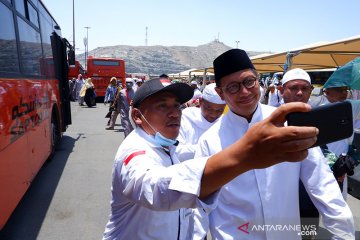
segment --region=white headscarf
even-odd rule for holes
[[[226,104],[226,102],[222,100],[218,94],[215,90],[216,83],[212,83],[207,85],[206,86],[202,93],[202,99],[203,99],[209,102],[217,104]]]

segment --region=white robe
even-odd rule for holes
[[[207,121],[201,114],[201,109],[196,107],[187,107],[182,112],[181,125],[179,135],[177,139],[179,141],[179,145],[176,148],[176,154],[181,162],[189,159],[193,159],[195,154],[196,147],[199,139],[202,134],[214,124],[217,120],[212,123]]]
[[[271,91],[269,94],[268,105],[270,106],[277,107],[281,105],[281,102],[283,98],[279,90],[278,89],[274,89],[276,90],[272,93]]]
[[[240,175],[223,187],[220,193],[218,206],[209,215],[209,226],[213,239],[301,239],[300,232],[299,199],[299,177],[302,181],[312,200],[322,216],[324,226],[335,235],[353,240],[355,232],[352,214],[348,206],[342,197],[338,185],[319,148],[309,149],[309,154],[305,161],[293,163],[285,162],[264,169],[252,170]],[[268,117],[275,108],[259,104],[249,124],[246,119],[235,114],[230,111],[215,124],[200,138],[198,151],[196,151],[195,157],[213,155],[240,139],[252,125]],[[195,232],[201,232],[198,228]],[[198,213],[203,216],[207,214]],[[201,231],[206,232],[206,229]]]

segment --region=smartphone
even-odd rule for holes
[[[314,126],[319,129],[319,133],[317,137],[317,141],[312,147],[324,145],[333,142],[346,138],[350,137],[353,133],[353,126],[352,107],[350,102],[345,101],[343,102],[329,104],[314,108],[308,112],[295,112],[287,114],[287,122],[289,126]]]

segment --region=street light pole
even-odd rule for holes
[[[75,48],[76,50],[75,45],[75,9],[74,0],[73,1],[73,43],[74,55],[75,53]]]
[[[236,48],[238,48],[238,45],[240,41],[235,41],[236,43]]]
[[[88,45],[89,47],[88,38],[88,31],[90,28],[89,26],[87,26],[83,28],[86,28],[87,33],[86,38],[86,42],[84,39],[85,49],[85,68],[87,68],[87,64],[88,52]]]
[[[87,68],[87,49],[86,51],[87,48],[87,38],[85,37],[84,36],[83,40],[85,48],[84,50],[85,50],[84,54],[85,58],[84,62],[85,68],[86,70]]]

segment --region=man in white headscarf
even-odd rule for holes
[[[207,85],[204,89],[199,101],[200,107],[191,107],[185,108],[182,112],[181,124],[180,131],[178,138],[179,144],[176,149],[176,153],[180,161],[184,161],[189,159],[193,159],[195,152],[196,145],[200,136],[216,122],[223,113],[226,104],[220,97],[215,90],[215,83]]]

